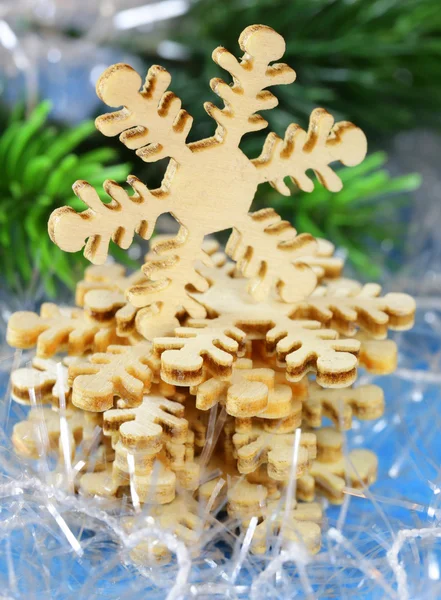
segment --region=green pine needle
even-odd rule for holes
[[[76,198],[71,189],[73,182],[78,179],[86,179],[100,191],[103,181],[108,178],[124,181],[129,173],[129,164],[107,165],[116,159],[115,151],[107,148],[78,152],[77,148],[95,131],[93,121],[88,121],[70,129],[59,131],[47,123],[51,105],[46,100],[37,106],[28,119],[23,118],[23,107],[16,108],[11,114],[6,128],[0,137],[0,157],[3,167],[0,182],[0,262],[2,269],[0,274],[12,291],[17,292],[28,289],[35,279],[36,271],[48,295],[54,296],[58,281],[72,288],[84,268],[85,261],[81,253],[66,254],[52,243],[47,233],[47,222],[51,211],[60,206],[69,205],[83,211],[87,207]],[[130,260],[118,253],[119,260]]]

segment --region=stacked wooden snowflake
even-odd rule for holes
[[[226,512],[241,527],[252,527],[251,550],[260,553],[287,540],[303,543],[313,552],[320,548],[321,503],[311,502],[324,496],[332,503],[341,503],[347,489],[364,487],[376,480],[377,457],[366,448],[344,452],[343,430],[351,429],[352,418],[377,419],[384,411],[383,391],[373,384],[353,388],[359,364],[379,374],[393,371],[396,361],[396,345],[386,340],[388,329],[410,328],[416,306],[407,294],[380,295],[381,287],[340,278],[343,262],[334,256],[332,243],[301,234],[270,209],[248,213],[258,184],[268,182],[282,194],[289,194],[286,177],[302,190],[311,192],[314,184],[306,173],[312,169],[320,183],[336,193],[343,185],[329,164],[337,160],[348,166],[359,164],[366,154],[366,138],[359,128],[347,122],[336,123],[323,108],[313,111],[308,132],[292,123],[282,139],[270,132],[259,157],[250,161],[238,147],[243,135],[266,127],[267,123],[258,112],[278,105],[268,86],[293,83],[296,73],[284,63],[269,64],[284,55],[284,39],[267,26],[250,26],[238,40],[244,55],[240,61],[222,47],[213,52],[214,61],[232,74],[233,84],[213,78],[211,88],[224,102],[224,109],[207,102],[205,108],[218,125],[212,138],[186,143],[193,120],[169,88],[170,74],[160,66],[151,67],[144,85],[136,72],[123,63],[108,68],[98,82],[97,93],[108,106],[124,108],[97,118],[97,127],[106,136],[116,136],[146,162],[171,158],[160,189],[150,190],[134,176],[127,180],[135,192],[131,195],[113,181],[103,183],[111,202],[102,204],[96,191],[85,181],[75,182],[74,192],[89,207],[81,214],[66,206],[55,211],[49,220],[49,236],[65,251],[81,250],[93,264],[77,287],[76,309],[43,304],[40,315],[22,311],[11,316],[7,338],[12,347],[37,350],[32,366],[12,373],[12,393],[16,401],[34,405],[27,419],[14,427],[13,440],[17,453],[34,459],[60,447],[59,479],[66,472],[71,485],[84,494],[110,497],[128,495],[136,510],[126,527],[136,527],[141,505],[150,505],[148,514],[196,549],[200,548],[205,526]],[[145,239],[152,237],[158,216],[169,212],[181,226],[175,238],[155,237],[141,271],[128,275],[120,265],[106,263],[110,239],[123,248],[130,247],[135,232]],[[144,544],[133,553],[139,561],[164,555],[165,548]],[[232,232],[224,255],[209,235],[230,227]]]

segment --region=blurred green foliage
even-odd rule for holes
[[[179,64],[173,83],[175,91],[180,92],[193,113],[201,98],[208,99],[207,85],[210,78],[219,75],[221,69],[211,61],[211,52],[217,46],[221,44],[240,57],[237,40],[241,31],[250,24],[264,24],[272,27],[285,38],[287,46],[283,60],[297,71],[297,82],[293,85],[280,87],[275,91],[281,102],[278,109],[264,114],[278,134],[293,120],[305,126],[312,109],[319,105],[329,110],[338,119],[351,120],[367,131],[370,139],[424,124],[441,125],[441,9],[439,0],[297,0],[290,2],[283,0],[195,0],[187,16],[180,21],[176,38],[191,52],[183,67]],[[208,127],[209,120],[206,116],[202,126]]]
[[[0,163],[2,167],[2,175],[0,179],[0,253],[1,275],[11,290],[18,293],[42,283],[48,295],[55,295],[57,279],[72,287],[80,274],[83,261],[81,254],[71,255],[62,251],[51,242],[47,232],[47,223],[50,212],[58,206],[67,205],[83,209],[87,207],[73,195],[72,184],[77,179],[87,179],[97,190],[102,198],[108,200],[102,189],[102,183],[107,178],[123,181],[129,172],[128,164],[109,166],[105,164],[116,160],[116,151],[107,147],[83,152],[73,151],[95,131],[93,121],[87,121],[76,127],[62,131],[46,123],[51,103],[43,102],[37,106],[28,119],[24,119],[22,107],[18,107],[10,116],[9,121],[0,138]]]

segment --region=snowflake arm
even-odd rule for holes
[[[146,473],[135,473],[133,477],[133,486],[138,496],[140,503],[148,502],[152,504],[167,504],[173,501],[176,491],[176,475],[159,460],[154,460],[152,472]],[[107,464],[104,471],[97,473],[87,473],[82,476],[80,482],[80,488],[83,494],[90,496],[97,496],[108,497],[115,496],[121,486],[127,486],[128,476],[127,472],[119,470],[119,465],[113,462],[113,470],[111,465]],[[124,465],[127,471],[127,463]]]
[[[267,122],[257,112],[261,110],[268,110],[277,106],[278,102],[277,98],[265,88],[276,85],[293,83],[297,74],[287,65],[280,63],[270,66],[269,63],[282,57],[285,50],[285,40],[271,28],[260,25],[248,27],[243,31],[239,39],[240,47],[245,53],[240,62],[222,46],[215,49],[212,56],[214,61],[232,75],[233,84],[229,85],[221,79],[217,78],[212,79],[210,83],[211,87],[216,94],[224,100],[225,107],[221,110],[210,102],[205,103],[204,107],[207,112],[218,124],[214,140],[237,146],[244,134],[266,128]]]
[[[177,497],[170,503],[157,506],[153,506],[149,507],[149,511],[152,517],[163,529],[172,533],[179,539],[183,541],[193,554],[198,552],[200,545],[200,541],[204,528],[204,522],[199,513],[199,507],[197,503],[186,497]],[[163,565],[171,560],[171,556],[168,547],[158,541],[153,545],[148,542],[142,542],[134,547],[130,554],[131,559],[136,563],[143,566],[151,564],[152,557]],[[135,531],[136,520],[131,526],[130,530]],[[146,523],[141,520],[139,527],[144,527]]]
[[[377,456],[371,451],[361,448],[354,449],[346,455],[343,451],[343,436],[341,432],[329,427],[323,427],[316,432],[317,448],[317,459],[313,461],[308,473],[297,480],[297,498],[309,502],[313,500],[316,490],[326,497],[331,504],[341,504],[344,499],[344,488],[348,485],[354,488],[365,488],[375,482],[377,476],[378,464]]]
[[[196,393],[196,407],[200,410],[208,410],[218,403],[225,405],[227,413],[240,419],[252,417],[258,415],[263,418],[277,418],[292,410],[293,406],[291,388],[287,385],[276,383],[275,370],[268,368],[253,368],[253,362],[249,359],[240,359],[235,362],[232,376],[230,380],[221,380],[215,377],[209,378],[195,389],[191,389],[191,393]]]
[[[274,480],[285,481],[289,478],[292,458],[292,449],[295,434],[281,434],[265,432],[259,425],[255,425],[247,433],[235,433],[232,440],[236,450],[238,461],[237,466],[240,473],[244,474],[253,473],[261,464],[267,464],[268,474]],[[310,465],[312,460],[316,457],[316,435],[311,433],[302,433],[301,437],[296,474],[297,478],[303,475]]]
[[[310,192],[314,189],[314,183],[306,174],[307,170],[312,169],[315,173],[320,183],[330,191],[337,192],[342,189],[342,183],[339,177],[328,165],[336,160],[347,166],[356,166],[364,159],[367,149],[366,137],[362,131],[351,123],[347,122],[340,122],[334,125],[334,118],[325,109],[315,109],[311,115],[308,133],[295,124],[289,126],[283,140],[274,133],[269,134],[266,140],[260,156],[252,161],[257,170],[260,183],[267,181],[280,193],[286,196],[290,195],[290,191],[283,178],[289,176],[293,183],[303,191]]]
[[[371,373],[382,375],[393,373],[397,367],[398,354],[398,350],[396,342],[388,339],[384,340],[376,340],[370,339],[365,333],[359,332],[356,337],[361,341],[359,360],[359,364]]]
[[[85,181],[77,181],[73,187],[74,193],[90,208],[78,214],[73,208],[65,206],[54,210],[49,220],[48,229],[51,240],[63,250],[69,252],[77,252],[85,246],[84,256],[97,266],[103,264],[107,258],[110,239],[123,249],[129,249],[135,232],[145,239],[150,239],[158,217],[170,210],[170,205],[161,191],[150,192],[145,185],[134,176],[130,176],[128,181],[135,193],[130,197],[123,188],[108,179],[103,186],[106,192],[112,199],[110,203],[104,204],[93,187]]]
[[[268,354],[276,354],[278,363],[286,368],[286,376],[289,381],[298,381],[306,374],[311,371],[317,373],[317,382],[324,387],[347,387],[355,381],[357,361],[360,344],[359,340],[347,339],[338,339],[338,333],[331,329],[320,329],[320,323],[316,321],[296,321],[283,316],[273,318],[274,326],[266,333],[266,345]]]
[[[403,330],[410,328],[413,324],[416,307],[415,302],[409,295],[401,293],[390,293],[380,298],[381,288],[378,284],[367,284],[363,286],[352,280],[342,279],[331,283],[326,287],[318,288],[313,295],[303,301],[291,316],[297,318],[315,319],[345,335],[354,335],[357,326],[364,330],[372,337],[376,339],[384,339],[387,335],[388,329]]]
[[[96,290],[108,290],[121,289],[121,284],[125,278],[125,267],[117,263],[100,266],[91,265],[86,268],[84,272],[84,279],[78,282],[76,286],[75,299],[76,306],[84,307],[85,296],[89,291]]]
[[[237,267],[243,276],[251,279],[248,290],[256,300],[262,300],[267,297],[271,289],[275,287],[283,301],[290,302],[303,298],[311,293],[316,287],[317,279],[312,269],[307,266],[302,260],[303,256],[307,257],[315,254],[317,244],[310,234],[297,235],[296,231],[289,222],[281,220],[280,216],[272,209],[269,208],[245,215],[236,223],[227,245],[226,252],[231,258],[237,262]]]
[[[316,251],[312,255],[302,257],[302,261],[311,267],[319,280],[324,278],[329,279],[336,279],[340,276],[344,266],[344,261],[342,258],[334,256],[335,246],[330,242],[322,238],[316,238]]]
[[[158,395],[144,395],[142,403],[137,407],[118,409],[112,409],[105,412],[103,416],[103,426],[104,434],[112,437],[113,446],[119,441],[129,450],[142,450],[151,449],[159,452],[165,439],[178,444],[183,444],[187,441],[188,423],[184,418],[184,406],[179,403],[172,401]]]
[[[250,549],[253,554],[265,554],[270,546],[271,535],[275,537],[271,539],[278,539],[278,535],[282,536],[284,542],[299,544],[304,545],[311,554],[315,554],[319,552],[321,545],[321,529],[320,524],[312,520],[315,516],[320,522],[322,516],[320,504],[311,505],[313,504],[300,505],[285,518],[284,513],[276,503],[269,503],[267,516],[257,525]]]
[[[248,527],[251,517],[256,516],[260,519],[255,530],[250,549],[254,554],[264,554],[275,541],[279,542],[281,536],[284,542],[293,542],[304,544],[312,554],[319,551],[321,543],[321,529],[319,525],[323,517],[322,506],[318,503],[298,504],[294,502],[292,508],[287,516],[282,504],[277,500],[269,500],[268,483],[262,485],[251,483],[244,478],[233,483],[227,494],[228,501],[227,510],[230,517],[240,520],[243,527]]]
[[[59,406],[59,398],[61,390],[65,398],[66,402],[69,402],[71,389],[67,381],[67,374],[68,370],[66,365],[61,363],[61,381],[59,381],[58,365],[57,361],[50,359],[45,359],[34,357],[32,361],[32,367],[28,367],[16,369],[11,373],[11,396],[17,403],[28,405],[32,405],[31,393],[31,389],[41,404],[47,404],[51,403],[55,406]]]
[[[187,285],[201,292],[208,288],[208,282],[197,270],[195,263],[199,260],[206,264],[209,258],[201,249],[203,236],[192,235],[182,226],[177,236],[171,239],[161,240],[154,247],[142,269],[147,282],[129,288],[127,297],[131,304],[138,308],[146,308],[139,312],[136,318],[137,330],[148,339],[170,333],[178,324],[176,314],[183,309],[193,318],[203,318],[206,314],[205,308],[188,293]]]
[[[181,165],[190,159],[192,155],[185,141],[192,124],[192,118],[185,110],[181,110],[181,101],[172,92],[167,90],[172,78],[162,66],[154,65],[149,69],[145,84],[141,90],[142,80],[138,73],[127,64],[116,64],[105,71],[98,81],[96,89],[99,97],[110,107],[124,106],[120,111],[103,115],[96,119],[96,125],[99,131],[107,136],[120,135],[121,142],[131,149],[135,149],[137,154],[143,161],[152,162],[169,156]]]
[[[207,368],[216,377],[226,379],[230,378],[232,373],[233,358],[243,353],[246,334],[238,328],[231,325],[231,321],[220,318],[211,320],[205,319],[191,322],[192,327],[180,327],[175,330],[175,337],[154,338],[153,345],[155,353],[161,356],[161,376],[162,380],[174,385],[199,385],[204,379],[203,367]]]
[[[135,329],[135,321],[137,309],[127,302],[124,294],[115,290],[92,290],[87,293],[85,297],[85,310],[89,318],[93,321],[104,325],[112,323],[115,318],[118,336],[127,337],[133,333]]]
[[[194,461],[195,433],[189,429],[185,443],[166,442],[164,446],[164,460],[169,467],[176,475],[178,482],[184,489],[194,491],[199,487],[200,479],[200,465]]]
[[[41,458],[41,452],[47,453],[52,450],[58,450],[60,459],[64,462],[63,439],[62,429],[60,425],[60,415],[52,409],[44,408],[37,408],[29,411],[26,419],[15,424],[13,429],[12,440],[15,452],[22,456],[35,459]],[[87,455],[87,445],[91,440],[97,423],[93,415],[80,411],[70,409],[66,412],[67,426],[67,433],[69,440],[69,447],[73,458],[77,444],[82,441]],[[106,444],[100,444],[98,452],[94,451],[94,468],[98,470],[104,461],[111,458],[112,453]],[[88,467],[93,468],[92,464]]]
[[[180,351],[162,355],[162,370],[166,372],[175,370],[181,379],[168,381],[177,384],[194,375],[197,380],[194,385],[201,383],[203,362],[210,368],[210,360],[205,353],[214,345],[219,347],[219,339],[223,340],[224,350],[235,356],[243,350],[246,339],[266,339],[266,350],[268,354],[277,356],[279,366],[285,367],[287,380],[297,382],[309,371],[316,372],[320,385],[327,387],[345,387],[353,383],[356,376],[357,358],[361,342],[353,339],[338,339],[338,333],[330,329],[321,329],[321,323],[317,321],[293,320],[288,315],[294,310],[292,305],[281,302],[255,303],[246,293],[243,279],[228,277],[229,265],[220,269],[212,269],[211,275],[204,269],[204,275],[213,282],[206,292],[194,296],[206,307],[208,313],[219,315],[215,318],[194,321],[190,320],[187,327],[179,330],[179,337],[162,338],[159,350],[176,349]],[[240,345],[233,345],[225,339],[226,334]],[[221,361],[221,365],[232,364],[231,355],[228,360]],[[186,342],[181,339],[183,335],[195,338]],[[231,370],[224,374],[230,378]],[[187,348],[192,351],[188,355]]]
[[[125,292],[135,285],[140,284],[146,281],[144,274],[139,270],[126,276],[124,267],[117,264],[110,264],[102,266],[92,265],[85,270],[85,279],[78,283],[76,289],[76,304],[83,307],[90,320],[104,326],[110,326],[115,318],[117,334],[122,337],[128,337],[135,332],[135,320],[138,310],[126,300]]]

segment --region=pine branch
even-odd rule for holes
[[[3,268],[2,279],[11,291],[25,295],[20,302],[38,301],[42,292],[48,295],[55,295],[57,281],[73,288],[85,260],[79,256],[68,256],[58,248],[54,247],[47,235],[47,218],[50,211],[64,204],[72,205],[71,182],[80,177],[93,181],[108,178],[127,178],[128,164],[109,166],[105,164],[116,159],[115,151],[109,148],[104,151],[78,152],[77,147],[90,137],[95,128],[92,121],[86,121],[77,126],[62,131],[46,122],[51,107],[49,102],[41,102],[26,120],[20,108],[0,136],[0,155],[4,167],[0,184],[0,262]],[[129,258],[125,257],[124,262],[129,263]]]

